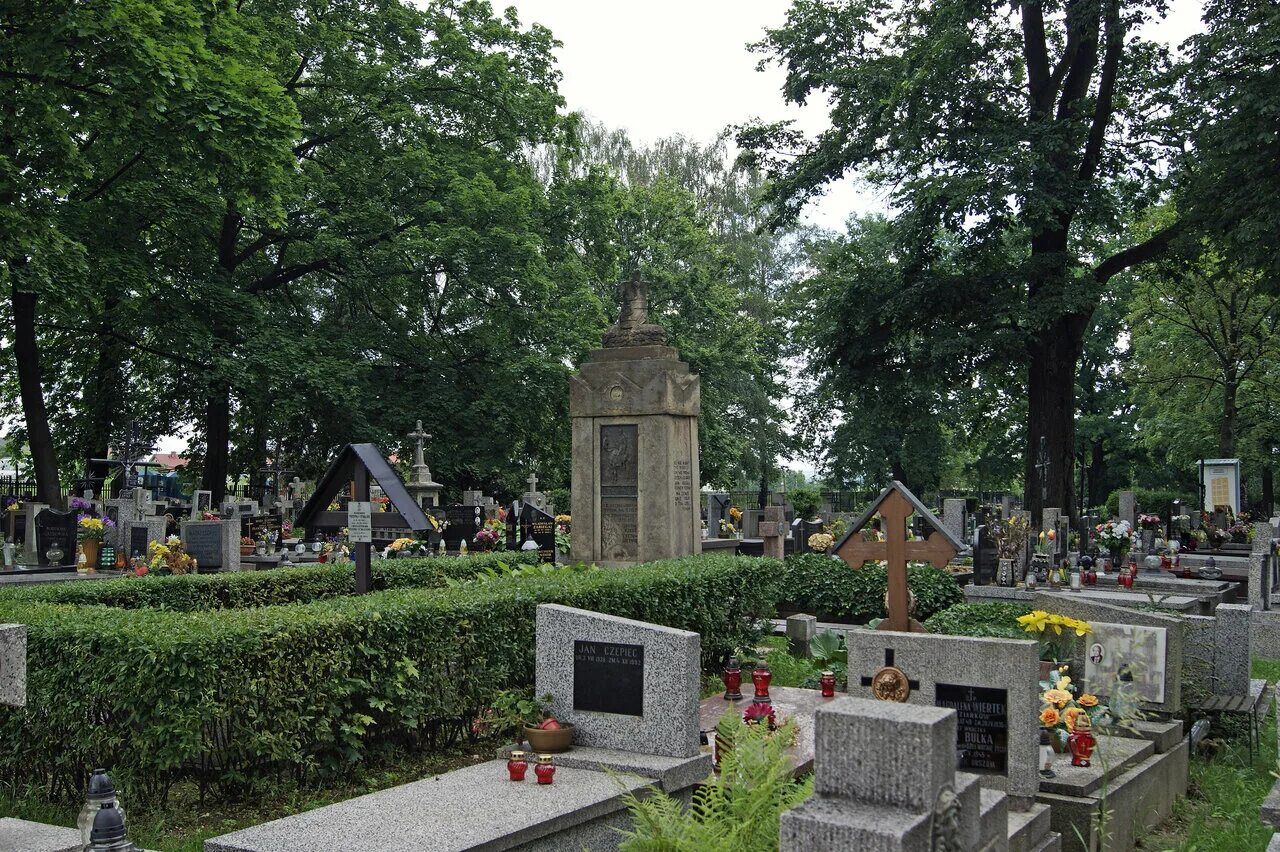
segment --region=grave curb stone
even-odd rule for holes
[[[0,821],[0,850],[16,852],[78,852],[82,849],[79,829],[51,825],[10,817],[2,817]]]

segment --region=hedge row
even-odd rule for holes
[[[758,620],[772,614],[782,573],[778,562],[750,557],[694,557],[621,571],[561,572],[439,589],[402,589],[291,605],[195,612],[0,600],[0,620],[28,624],[28,705],[0,713],[0,776],[10,782],[46,784],[50,796],[71,801],[81,795],[88,769],[101,764],[140,804],[161,801],[178,780],[196,780],[204,793],[241,796],[256,782],[286,773],[298,778],[341,771],[378,749],[429,747],[460,738],[497,691],[533,683],[535,606],[542,602],[556,602],[700,632],[704,667],[717,668],[732,651],[756,641]]]
[[[941,634],[1018,639],[1036,638],[1027,634],[1022,626],[1017,623],[1017,618],[1030,612],[1032,608],[1030,604],[999,602],[985,603],[961,603],[933,615],[923,622],[928,632]]]
[[[827,555],[811,554],[791,555],[785,559],[783,607],[815,615],[822,620],[861,624],[887,615],[884,602],[887,591],[887,569],[877,564],[868,564],[854,570]],[[964,600],[960,587],[950,574],[928,565],[912,565],[908,567],[908,586],[916,601],[916,617],[921,620]]]
[[[105,580],[20,587],[0,590],[0,602],[38,602],[84,606],[97,605],[129,609],[148,608],[187,612],[221,609],[237,609],[307,602],[355,594],[353,564],[338,565],[318,564],[301,567],[254,571]],[[512,552],[469,556],[381,560],[371,562],[371,591],[407,588],[438,588],[446,586],[446,579],[467,579],[501,564],[537,563],[537,553]]]

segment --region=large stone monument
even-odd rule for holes
[[[647,286],[637,275],[623,285],[620,319],[604,335],[602,348],[593,352],[571,381],[570,412],[572,423],[572,558],[611,568],[701,552],[698,420],[700,409],[700,380],[667,344],[665,330],[647,320]]]

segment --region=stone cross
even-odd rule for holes
[[[538,480],[535,473],[531,473],[527,480],[528,486],[529,486],[528,491],[531,494],[537,494],[537,486]]]
[[[420,418],[416,423],[415,431],[409,433],[407,437],[416,440],[414,463],[415,468],[421,467],[425,467],[423,441],[432,439],[432,435],[424,431]]]
[[[873,560],[887,561],[888,579],[888,617],[881,622],[878,629],[923,632],[923,627],[909,615],[909,597],[906,566],[908,561],[926,561],[941,569],[956,555],[956,549],[936,530],[925,541],[908,541],[906,535],[906,520],[915,510],[912,504],[899,490],[903,486],[897,485],[886,492],[874,509],[883,519],[884,541],[866,541],[857,535],[857,529],[841,545],[837,554],[853,567],[860,567],[863,562]]]

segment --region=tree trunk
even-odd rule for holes
[[[211,505],[219,506],[225,497],[228,472],[229,426],[230,416],[230,388],[225,384],[220,384],[212,389],[207,401],[205,422],[206,438],[206,451],[202,476],[202,489],[211,491]]]
[[[110,473],[110,465],[88,463],[91,458],[107,459],[111,434],[114,427],[114,415],[122,386],[120,364],[122,359],[119,342],[106,333],[119,302],[115,294],[105,297],[92,382],[85,390],[90,416],[89,426],[82,443],[86,464],[86,476],[96,489]]]
[[[1262,468],[1261,483],[1261,489],[1262,507],[1267,519],[1269,519],[1274,511],[1273,472],[1271,466],[1267,465]]]
[[[1029,348],[1028,381],[1028,414],[1024,471],[1024,505],[1030,512],[1034,528],[1040,528],[1043,507],[1056,507],[1070,514],[1074,505],[1075,387],[1077,364],[1083,349],[1083,335],[1088,320],[1077,315],[1057,317],[1034,338]],[[1042,436],[1045,440],[1047,467],[1042,475],[1039,465]]]
[[[55,506],[61,506],[61,489],[46,407],[43,399],[39,352],[35,327],[36,293],[21,291],[15,279],[11,296],[14,326],[14,347],[21,398],[29,446],[36,478],[38,501]]]
[[[1223,411],[1220,423],[1219,454],[1221,458],[1234,458],[1235,425],[1237,417],[1237,400],[1238,384],[1233,375],[1228,374],[1224,383],[1223,400]]]
[[[1088,473],[1088,505],[1090,509],[1102,505],[1106,496],[1104,492],[1105,480],[1105,460],[1104,441],[1096,440],[1091,443]]]

